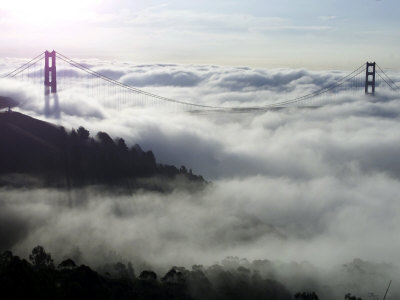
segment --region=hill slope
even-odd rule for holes
[[[97,133],[96,138],[92,138],[87,130],[82,127],[69,133],[63,128],[28,116],[17,112],[5,112],[0,114],[0,138],[1,142],[0,153],[0,185],[18,184],[10,174],[24,174],[25,179],[21,185],[41,184],[47,186],[82,186],[92,184],[101,184],[123,186],[137,188],[138,180],[145,178],[166,178],[171,179],[180,178],[189,182],[206,183],[202,177],[194,175],[184,167],[178,169],[174,166],[158,164],[152,152],[142,150],[138,144],[129,149],[122,138],[114,140],[105,132]],[[28,177],[35,180],[26,181]]]

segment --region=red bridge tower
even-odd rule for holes
[[[375,74],[376,64],[375,62],[371,63],[367,62],[366,65],[366,73],[365,90],[365,94],[370,95],[374,95],[375,93]]]
[[[45,75],[45,79],[44,83],[45,89],[45,95],[47,95],[51,93],[57,93],[57,89],[56,68],[56,53],[54,50],[50,52],[46,50],[45,53],[45,71],[44,69]]]

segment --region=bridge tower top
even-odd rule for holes
[[[375,82],[376,68],[376,64],[374,61],[373,63],[367,62],[366,65],[366,71],[365,90],[365,94],[370,95],[374,95],[375,93]]]
[[[45,94],[48,95],[50,93],[57,93],[57,86],[56,65],[56,53],[54,50],[50,52],[46,50],[45,53],[45,67],[44,72],[45,78],[44,82],[45,90]]]

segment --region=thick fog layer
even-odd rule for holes
[[[83,262],[98,263],[105,261],[128,260],[141,265],[167,266],[217,263],[230,255],[249,260],[272,260],[281,277],[308,274],[311,284],[316,286],[317,278],[329,270],[356,279],[373,289],[384,288],[387,279],[397,272],[400,243],[398,236],[400,229],[400,158],[400,95],[381,86],[375,97],[367,97],[361,93],[347,93],[322,99],[325,106],[314,108],[295,108],[234,114],[211,112],[198,114],[161,112],[156,109],[108,109],[83,96],[59,98],[60,116],[46,119],[69,128],[83,126],[94,134],[101,130],[125,139],[128,145],[139,144],[146,150],[153,150],[158,162],[186,166],[212,182],[206,189],[193,194],[179,190],[167,195],[143,192],[128,196],[101,194],[94,188],[64,192],[53,190],[14,190],[4,189],[0,191],[0,249],[10,248],[24,256],[38,243],[60,258],[70,256]],[[224,68],[213,66],[196,66],[156,65],[136,66],[124,65],[108,68],[106,64],[92,61],[92,66],[100,72],[149,91],[180,99],[194,99],[200,103],[214,105],[261,105],[307,93],[332,83],[345,72],[313,72],[305,70],[257,70],[245,68]],[[0,95],[15,97],[21,104],[19,110],[37,117],[43,112],[43,97],[19,85],[9,83],[0,85]],[[362,264],[365,272],[361,275],[353,270]]]

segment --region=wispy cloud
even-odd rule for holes
[[[323,21],[329,21],[336,20],[337,18],[337,16],[332,15],[329,15],[325,16],[320,16],[317,18]]]
[[[186,10],[146,10],[137,13],[133,12],[125,15],[122,19],[127,26],[140,27],[148,29],[154,28],[171,31],[205,31],[212,33],[236,32],[239,34],[245,32],[284,31],[289,30],[304,30],[302,31],[328,30],[330,27],[309,25],[296,25],[291,19],[276,17],[259,17],[248,14],[222,14],[202,13]]]

